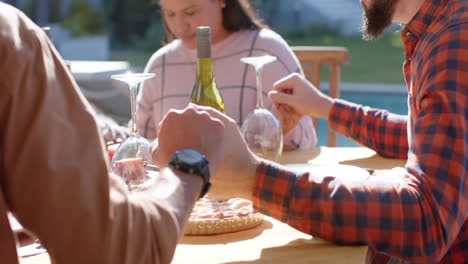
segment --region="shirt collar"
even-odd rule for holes
[[[418,12],[416,14],[410,21],[402,32],[402,36],[409,36],[408,31],[414,37],[420,40],[429,27],[437,17],[438,14],[441,8],[446,5],[448,0],[426,0],[422,5]]]

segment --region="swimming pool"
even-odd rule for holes
[[[407,93],[396,93],[374,92],[362,92],[342,91],[340,98],[352,102],[375,108],[384,109],[388,110],[393,113],[400,114],[407,114]],[[318,146],[326,146],[327,134],[327,121],[319,119],[318,124]],[[345,147],[355,147],[360,145],[351,140],[346,138],[340,134],[338,134],[338,146]]]

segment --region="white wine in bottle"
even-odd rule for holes
[[[221,95],[217,89],[214,75],[212,70],[211,47],[211,27],[197,27],[197,57],[198,55],[197,63],[196,78],[190,99],[190,102],[200,105],[209,106],[218,110],[224,113],[224,103]]]

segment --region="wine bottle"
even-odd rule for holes
[[[209,106],[214,108],[224,113],[224,103],[221,95],[217,89],[214,75],[212,70],[211,47],[211,27],[197,27],[197,59],[196,80],[190,98],[190,102],[200,105]]]

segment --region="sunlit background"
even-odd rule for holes
[[[280,34],[292,45],[343,46],[349,50],[350,63],[343,66],[341,79],[342,97],[375,107],[388,109],[398,113],[406,113],[406,93],[402,71],[402,63],[404,59],[403,48],[400,39],[399,25],[393,25],[380,40],[368,42],[363,41],[359,31],[362,10],[359,0],[255,0],[254,3],[267,24]],[[42,27],[50,27],[50,38],[62,57],[71,62],[73,74],[89,99],[105,96],[99,92],[88,90],[86,94],[86,88],[99,89],[91,86],[105,85],[98,77],[90,78],[80,72],[78,61],[117,61],[112,64],[103,64],[95,67],[124,67],[137,71],[141,71],[152,54],[164,44],[165,36],[161,22],[158,5],[152,4],[150,0],[10,0],[3,1],[19,8],[35,22]],[[106,104],[123,104],[122,109],[127,109],[127,98],[116,98]],[[127,118],[126,113],[113,113],[115,118],[122,123]],[[355,144],[341,137],[338,145],[353,145]],[[319,131],[319,145],[325,145],[325,137],[320,135],[325,131]],[[324,71],[322,77],[326,83],[327,75]]]

